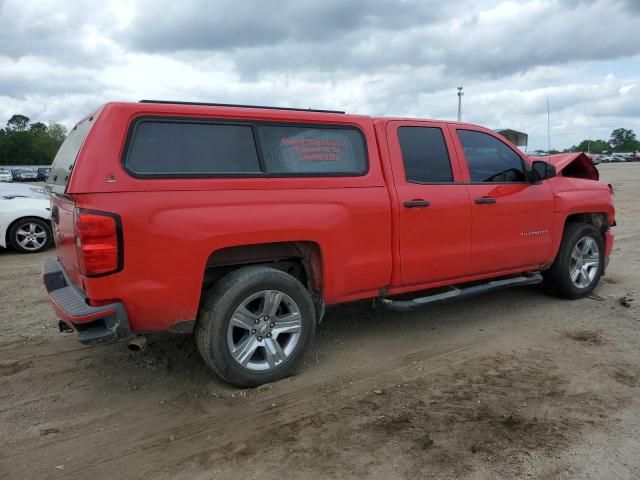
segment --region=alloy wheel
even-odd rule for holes
[[[286,361],[293,353],[300,340],[302,328],[302,318],[299,307],[293,299],[280,290],[264,290],[251,295],[241,302],[232,315],[227,331],[227,345],[233,359],[245,369],[253,371],[267,371],[276,368]]]
[[[590,236],[584,236],[576,244],[571,254],[569,266],[570,277],[573,284],[579,288],[587,288],[594,280],[597,274],[600,263],[600,254],[597,242]]]
[[[16,240],[20,247],[26,250],[33,251],[41,249],[47,241],[47,234],[44,228],[40,225],[36,223],[26,223],[16,230]]]

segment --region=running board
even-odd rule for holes
[[[411,311],[420,308],[459,299],[467,298],[488,292],[519,286],[535,285],[542,283],[542,275],[537,273],[531,275],[491,281],[478,285],[460,288],[453,287],[448,291],[436,294],[404,301],[405,300],[395,300],[388,298],[383,298],[379,300],[385,309],[395,311]]]

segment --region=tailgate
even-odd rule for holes
[[[78,260],[75,243],[75,202],[71,196],[66,194],[66,188],[73,173],[74,166],[86,138],[95,122],[93,115],[82,120],[71,130],[55,156],[52,167],[46,182],[46,188],[51,194],[51,210],[52,226],[58,257],[67,272],[71,281],[79,287],[82,287],[82,278],[79,271]]]
[[[56,246],[57,256],[64,267],[71,281],[78,287],[82,287],[82,279],[79,269],[75,241],[75,203],[71,197],[53,193],[51,195],[51,220],[54,239]]]

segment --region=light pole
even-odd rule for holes
[[[457,121],[460,122],[461,120],[461,114],[462,96],[464,95],[463,88],[464,87],[461,86],[457,87],[458,103],[458,108]]]

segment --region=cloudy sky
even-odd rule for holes
[[[495,128],[508,127],[530,132],[530,150],[546,146],[546,98],[551,104],[552,148],[565,148],[587,137],[608,139],[612,128],[630,127],[640,134],[640,0],[267,0],[138,1],[116,0],[90,1],[0,0],[0,125],[13,113],[21,113],[39,121],[60,121],[68,126],[105,101],[150,98],[342,109],[359,114],[455,119],[457,106],[456,86],[464,85],[463,120]]]

